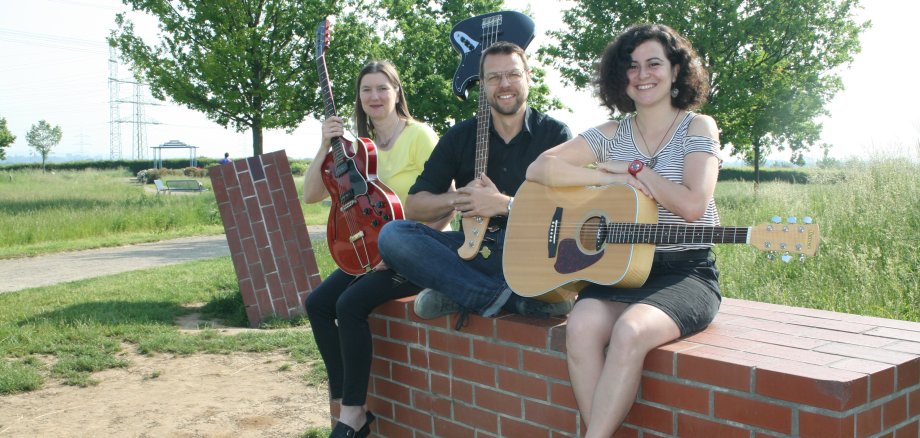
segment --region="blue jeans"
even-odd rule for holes
[[[457,231],[441,232],[414,221],[398,220],[387,223],[382,229],[378,237],[378,247],[383,260],[388,266],[413,283],[424,288],[431,288],[443,293],[463,308],[483,316],[495,316],[507,303],[516,301],[506,283],[502,268],[504,230],[487,233],[483,246],[490,249],[491,255],[486,259],[480,254],[470,261],[462,260],[456,252],[465,239],[463,233]]]

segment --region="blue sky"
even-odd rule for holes
[[[114,24],[114,15],[126,8],[117,0],[0,0],[0,53],[4,53],[4,62],[0,66],[0,117],[5,117],[17,141],[7,151],[7,155],[30,155],[24,134],[41,118],[62,127],[65,136],[52,155],[81,154],[108,157],[110,152],[109,55],[105,39]],[[920,112],[914,103],[920,101],[920,87],[915,77],[920,68],[920,59],[906,52],[911,44],[901,36],[917,25],[911,21],[920,15],[920,2],[906,1],[867,0],[862,15],[875,23],[862,37],[863,50],[850,68],[841,72],[846,88],[828,106],[833,116],[822,120],[825,127],[822,140],[834,145],[831,155],[838,158],[887,155],[909,156],[915,159],[920,151]],[[198,146],[200,156],[219,157],[226,151],[237,158],[251,153],[251,134],[227,130],[209,121],[202,115],[175,105],[161,102],[157,105],[142,105],[145,120],[158,123],[145,126],[146,146],[153,146],[175,139]],[[577,133],[602,122],[606,116],[589,92],[563,89],[550,72],[551,87],[574,111],[553,113]],[[310,119],[292,133],[270,131],[265,133],[265,152],[286,149],[290,157],[313,157],[319,142],[319,123]],[[557,11],[572,3],[523,0],[512,0],[506,2],[510,9],[523,9],[530,3],[539,33],[532,47],[547,43],[542,32],[561,27]],[[129,123],[121,123],[122,156],[129,159],[135,156],[131,141],[136,136]],[[118,106],[121,120],[132,120],[134,105],[123,103]],[[133,101],[133,87],[126,84],[118,88],[119,100]],[[129,79],[128,67],[118,65],[118,78]],[[138,21],[138,26],[154,28],[152,22]],[[789,154],[773,154],[772,159],[787,159]],[[821,150],[814,150],[808,155],[819,158]]]

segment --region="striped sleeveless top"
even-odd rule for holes
[[[688,129],[691,121],[696,115],[689,111],[666,144],[659,150],[655,157],[657,161],[653,169],[663,177],[677,184],[682,184],[684,157],[691,152],[705,152],[714,155],[722,161],[719,154],[720,146],[717,141],[709,137],[688,135]],[[593,151],[598,162],[617,160],[630,162],[637,159],[647,163],[653,158],[646,155],[638,149],[633,132],[634,115],[630,115],[620,122],[613,138],[608,138],[596,128],[591,128],[580,134],[587,142]],[[659,224],[720,226],[720,220],[714,199],[710,199],[704,214],[697,222],[688,222],[658,204]],[[657,245],[656,252],[672,252],[703,249],[709,249],[713,244],[703,243],[696,244],[689,243],[674,245]]]

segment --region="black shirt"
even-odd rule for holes
[[[507,144],[494,129],[494,125],[490,124],[489,146],[487,168],[486,174],[502,193],[513,196],[525,179],[527,167],[543,152],[572,138],[569,128],[563,123],[528,107],[525,114],[523,129]],[[425,191],[434,194],[442,194],[448,190],[452,180],[456,180],[456,187],[464,187],[474,180],[476,143],[477,119],[471,118],[451,127],[439,141],[425,165],[423,171],[407,193],[412,194]]]

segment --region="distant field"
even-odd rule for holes
[[[196,235],[223,234],[223,229],[213,192],[156,195],[152,185],[140,185],[126,170],[58,171],[54,174],[31,170],[0,173],[0,258],[37,255],[43,253],[120,245]],[[303,206],[307,224],[324,224],[328,215],[328,208],[321,205]],[[210,188],[210,179],[200,178],[201,183]],[[302,176],[295,181],[299,191],[302,184]]]
[[[848,164],[831,170],[802,169],[790,170],[792,177],[755,185],[747,180],[744,169],[728,169],[740,180],[720,181],[716,194],[723,225],[746,226],[767,222],[772,216],[812,216],[821,228],[822,237],[818,255],[801,263],[769,262],[765,254],[747,245],[721,245],[716,248],[724,296],[906,320],[920,321],[920,189],[919,165],[895,160]],[[53,175],[29,171],[0,174],[0,258],[164,239],[182,236],[223,233],[214,198],[211,192],[180,196],[157,196],[132,180],[126,171],[62,171]],[[325,224],[328,206],[304,206],[307,224]],[[328,257],[328,253],[317,251],[319,257]],[[300,188],[301,178],[294,183]]]

